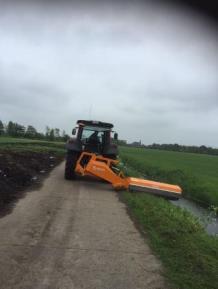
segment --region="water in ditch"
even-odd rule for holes
[[[199,220],[203,225],[206,231],[209,235],[214,235],[218,236],[218,218],[213,211],[203,208],[197,204],[189,200],[182,198],[177,201],[171,201],[172,204],[179,207],[184,208],[190,212],[199,219]]]

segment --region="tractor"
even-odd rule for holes
[[[145,192],[158,196],[164,197],[168,199],[177,199],[181,197],[182,191],[180,187],[176,185],[169,184],[132,177],[125,177],[123,173],[118,167],[119,160],[117,160],[118,152],[118,148],[116,142],[118,138],[118,134],[112,131],[113,126],[112,124],[98,121],[78,120],[77,123],[78,126],[72,130],[72,134],[76,136],[75,138],[71,138],[67,143],[67,152],[65,170],[65,179],[70,180],[75,179],[76,175],[85,176],[91,176],[108,182],[117,190],[125,190]],[[114,137],[112,142],[111,134],[114,133]]]

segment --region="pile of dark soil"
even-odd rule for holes
[[[12,208],[15,201],[23,195],[23,191],[30,186],[35,185],[39,185],[44,176],[46,176],[53,168],[56,165],[64,158],[52,152],[47,153],[43,152],[34,152],[26,151],[16,152],[10,151],[4,150],[6,151],[0,151],[0,215],[3,215],[8,212]]]

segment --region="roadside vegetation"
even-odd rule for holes
[[[177,152],[138,148],[124,147],[120,147],[120,156],[123,162],[128,166],[138,171],[145,178],[181,185],[185,197],[199,203],[203,206],[217,208],[218,206],[218,180],[217,176],[218,168],[218,156],[213,156],[204,154],[200,154]]]
[[[217,288],[218,280],[217,270],[218,266],[218,241],[216,236],[209,236],[205,231],[199,220],[186,210],[173,205],[165,199],[156,197],[145,193],[123,192],[120,197],[126,204],[130,215],[142,233],[149,242],[152,249],[162,262],[164,268],[163,273],[169,284],[170,288],[177,289],[213,289]],[[139,171],[140,167],[135,168],[126,166],[126,174],[132,176],[141,177],[142,173]]]
[[[185,210],[174,206],[166,200],[143,193],[134,193],[124,192],[121,197],[127,205],[130,215],[137,224],[141,231],[149,240],[150,245],[154,252],[160,259],[164,268],[163,274],[170,284],[171,288],[178,289],[213,289],[217,288],[218,280],[217,270],[218,266],[218,242],[217,237],[208,235],[195,217]]]

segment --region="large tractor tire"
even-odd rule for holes
[[[104,157],[109,158],[115,160],[117,159],[117,156],[114,154],[110,154],[106,155],[103,155]]]
[[[65,171],[65,179],[67,180],[71,180],[75,179],[76,175],[75,173],[75,169],[78,157],[78,153],[72,151],[68,151],[66,156]]]

